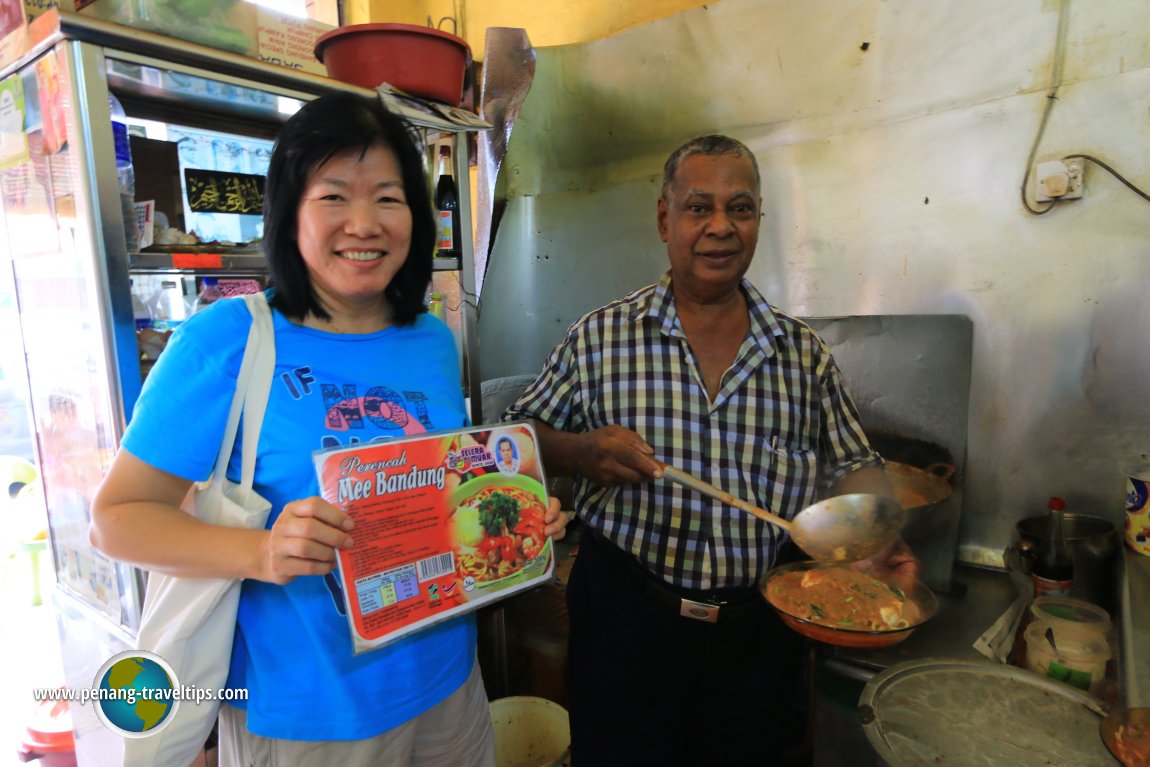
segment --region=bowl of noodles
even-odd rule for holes
[[[455,557],[457,574],[462,578],[472,577],[479,588],[503,582],[520,574],[532,563],[545,562],[551,551],[550,541],[543,532],[547,500],[546,490],[538,481],[521,475],[509,477],[496,472],[471,479],[458,486],[450,495],[452,541]]]
[[[760,585],[763,595],[789,627],[808,638],[838,646],[860,648],[886,647],[902,641],[937,612],[938,602],[932,591],[920,582],[905,590],[845,564],[802,561],[781,566],[770,571]]]

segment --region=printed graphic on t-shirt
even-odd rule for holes
[[[339,432],[344,436],[329,433],[322,435],[320,447],[324,449],[355,445],[363,442],[384,441],[397,437],[421,434],[435,429],[428,411],[425,392],[408,390],[399,392],[385,385],[371,386],[361,393],[359,385],[319,381],[308,365],[281,374],[280,381],[294,400],[301,401],[317,396],[323,397],[324,429],[328,432]],[[334,574],[328,574],[324,581],[335,609],[341,616],[345,614],[344,599],[338,579]]]
[[[366,429],[385,431],[371,440],[422,434],[435,429],[428,412],[427,397],[422,391],[406,390],[399,392],[385,385],[371,386],[361,393],[359,385],[318,381],[306,365],[281,374],[281,381],[293,399],[302,400],[314,396],[321,396],[323,400],[326,430],[347,433],[351,438],[347,444],[355,444],[363,440],[355,433]],[[321,447],[328,448],[338,445],[338,441],[325,436]]]

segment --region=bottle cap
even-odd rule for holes
[[[1051,497],[1048,502],[1048,508],[1052,510],[1065,510],[1066,506],[1064,499],[1060,497]]]
[[[441,145],[439,148],[439,156],[444,157],[450,156],[451,150],[449,146],[445,145]]]

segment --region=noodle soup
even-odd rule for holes
[[[882,647],[902,641],[919,625],[931,617],[937,609],[937,600],[931,591],[919,582],[907,592],[848,565],[824,563],[800,562],[778,568],[769,573],[762,587],[763,595],[789,627],[810,638],[836,645],[854,647]]]
[[[864,573],[848,568],[823,568],[787,573],[772,581],[768,594],[769,602],[793,616],[830,627],[878,631],[905,629],[919,620],[918,607],[909,603],[903,591]]]

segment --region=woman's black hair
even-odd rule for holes
[[[304,105],[281,129],[272,152],[265,186],[263,248],[274,293],[270,304],[292,319],[300,320],[310,313],[322,319],[331,319],[316,295],[296,240],[298,212],[310,173],[335,156],[354,151],[365,153],[375,146],[386,146],[396,154],[401,171],[405,196],[412,215],[411,243],[407,258],[384,291],[394,324],[409,325],[424,309],[424,294],[431,279],[435,232],[435,223],[419,140],[408,123],[385,108],[379,99],[341,91],[320,96]]]

